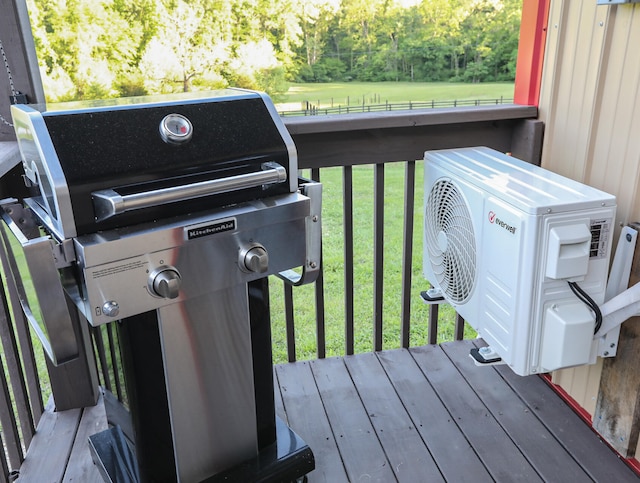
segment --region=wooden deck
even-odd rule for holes
[[[483,481],[614,482],[638,481],[638,477],[555,393],[542,379],[536,376],[521,378],[503,366],[477,368],[467,355],[474,342],[464,341],[404,350],[396,350],[280,365],[276,367],[276,401],[279,414],[314,450],[317,469],[309,475],[309,482],[390,482]],[[105,427],[104,406],[100,404],[93,408],[55,413],[46,411],[21,470],[20,482],[51,482],[56,481],[89,483],[101,481],[90,459],[86,442],[87,436]]]

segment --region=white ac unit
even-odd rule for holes
[[[581,289],[598,305],[604,302],[616,207],[614,196],[485,147],[425,152],[424,277],[436,288],[440,288],[445,299],[479,334],[515,373],[525,375],[596,362],[597,344],[593,339],[597,317],[583,297],[575,294],[568,282]]]

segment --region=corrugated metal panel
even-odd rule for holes
[[[597,107],[594,102],[597,96],[599,67],[602,51],[605,29],[607,9],[597,8],[594,2],[570,1],[552,1],[550,10],[548,34],[548,46],[545,61],[541,91],[540,115],[547,127],[543,151],[543,166],[580,181],[585,181],[587,151],[591,134],[592,121]]]
[[[640,195],[638,191],[640,176],[640,56],[640,5],[597,5],[595,1],[571,0],[552,0],[550,7],[547,44],[540,99],[540,117],[545,123],[545,137],[542,164],[546,168],[616,195],[619,199],[617,220],[620,225],[640,219]],[[592,367],[566,370],[554,375],[554,380],[558,383],[587,410],[593,414],[601,369],[600,364]]]
[[[602,369],[602,359],[598,359],[597,363],[593,365],[579,367],[571,369],[566,369],[554,372],[552,376],[552,382],[560,386],[572,396],[580,405],[584,409],[592,416],[595,411],[599,387],[600,376]],[[571,387],[571,392],[567,389]]]

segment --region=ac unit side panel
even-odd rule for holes
[[[480,336],[500,354],[503,360],[515,370],[527,365],[527,348],[530,343],[532,332],[528,322],[532,309],[532,300],[531,293],[536,287],[536,268],[539,258],[536,241],[540,223],[539,217],[528,214],[514,208],[509,204],[493,196],[486,196],[481,218],[485,226],[485,235],[480,244],[480,255],[478,284],[480,315],[477,325]]]
[[[510,365],[519,367],[527,365],[528,346],[531,335],[527,321],[531,311],[531,292],[535,267],[538,263],[538,255],[522,256],[523,251],[531,252],[537,248],[535,243],[538,229],[538,217],[521,212],[498,198],[490,196],[476,186],[460,179],[452,180],[447,173],[435,165],[425,167],[425,224],[429,223],[429,194],[442,181],[453,182],[464,199],[473,227],[476,243],[476,272],[470,296],[461,303],[446,298],[455,309],[489,344],[499,348],[500,355]],[[425,254],[423,267],[425,278],[446,293],[446,287],[438,282],[441,270],[439,257],[434,258],[429,246],[439,243],[436,234],[429,238],[427,228],[424,237]]]

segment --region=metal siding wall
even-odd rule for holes
[[[638,182],[640,178],[640,109],[638,105],[640,92],[640,5],[597,5],[595,1],[571,0],[552,0],[549,15],[547,45],[541,90],[540,117],[545,123],[545,139],[543,148],[542,165],[546,168],[616,195],[618,199],[617,221],[620,225],[640,220],[640,197],[638,193]],[[601,363],[594,366],[559,371],[554,374],[554,381],[562,386],[581,405],[593,415],[601,371]]]

